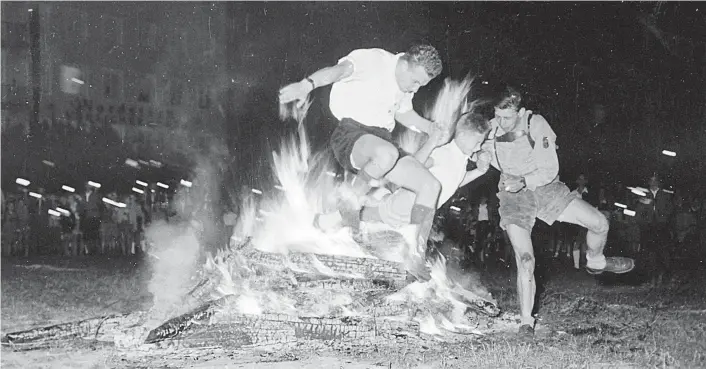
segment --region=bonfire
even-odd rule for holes
[[[415,234],[411,226],[393,227],[382,224],[363,224],[363,240],[353,238],[350,229],[343,228],[327,234],[313,226],[313,217],[352,192],[337,174],[330,155],[311,151],[303,123],[309,103],[302,106],[285,106],[281,111],[284,119],[298,123],[297,133],[283,140],[278,151],[271,153],[276,183],[264,184],[243,194],[241,212],[229,245],[208,258],[189,279],[189,265],[168,266],[188,281],[188,288],[169,292],[167,298],[158,296],[160,285],[154,287],[155,300],[153,309],[135,318],[134,314],[73,323],[82,333],[103,325],[113,328],[112,337],[118,346],[163,345],[178,342],[181,347],[243,347],[313,340],[341,341],[345,342],[385,340],[415,337],[451,337],[455,335],[482,335],[488,323],[480,317],[497,317],[500,312],[490,294],[482,288],[466,289],[468,285],[450,277],[445,258],[439,254],[428,261],[431,278],[425,281],[415,280],[408,275],[405,261],[409,253],[419,253],[418,258],[428,258],[406,241]],[[471,82],[470,78],[460,82],[447,79],[428,115],[430,119],[453,131],[453,123],[464,108]],[[155,249],[168,253],[173,244],[189,244],[191,254],[198,251],[194,228],[186,227],[170,231],[154,240]],[[72,329],[57,326],[38,331],[13,333],[4,338],[15,345],[30,344],[51,336],[58,337]],[[409,151],[416,150],[424,136],[411,132],[401,138],[400,146]],[[132,319],[129,327],[104,323],[128,319]],[[158,260],[179,260],[164,253]]]

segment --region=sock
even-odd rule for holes
[[[436,210],[419,204],[415,204],[412,209],[410,218],[411,224],[422,224],[431,214],[432,218]]]
[[[579,269],[580,267],[580,260],[581,250],[573,250],[573,255],[574,267],[575,269]]]
[[[606,260],[605,256],[601,253],[600,255],[592,257],[589,252],[587,252],[586,257],[587,261],[586,265],[588,268],[597,269],[604,269],[607,263]]]

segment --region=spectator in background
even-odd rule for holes
[[[670,269],[670,263],[674,247],[670,232],[670,222],[673,216],[673,203],[671,195],[663,191],[660,177],[655,173],[649,178],[648,183],[649,190],[646,196],[640,198],[636,207],[638,222],[640,226],[640,241],[646,269],[650,276],[652,287],[663,285],[665,275]]]
[[[581,264],[582,254],[585,254],[587,245],[586,243],[587,229],[579,225],[567,223],[564,228],[567,233],[570,247],[571,245],[573,265],[576,270],[580,270]],[[588,184],[589,183],[586,175],[582,173],[576,178],[576,188],[570,192],[578,198],[582,199],[596,208],[598,201],[593,189],[589,191]]]
[[[22,255],[23,253],[26,258],[29,254],[30,215],[29,208],[25,199],[26,195],[26,188],[23,194],[18,197],[16,205],[16,210],[18,222],[17,223],[16,238],[14,246],[23,250]]]
[[[146,213],[141,203],[136,198],[134,195],[130,195],[127,200],[126,204],[127,214],[127,220],[129,225],[129,229],[127,247],[129,247],[131,254],[135,254],[138,247],[144,252],[144,249],[142,243],[142,233],[146,217]]]
[[[19,235],[18,230],[20,229],[19,224],[20,223],[15,200],[12,196],[6,201],[6,209],[3,214],[2,221],[2,240],[3,256],[7,257],[13,255],[16,251],[16,245]]]
[[[125,195],[121,197],[121,202],[125,203],[126,207],[115,209],[115,220],[117,227],[117,243],[118,253],[122,255],[127,255],[131,239],[132,230],[129,222],[130,202],[130,195]]]
[[[678,196],[676,199],[674,220],[673,224],[674,228],[673,230],[678,248],[677,252],[678,256],[682,256],[688,258],[696,258],[700,257],[698,250],[698,234],[697,225],[699,209],[699,203],[696,198],[688,199],[684,196]]]
[[[476,235],[475,239],[476,249],[481,262],[483,263],[491,251],[488,247],[491,243],[490,241],[494,236],[494,229],[492,226],[493,222],[491,222],[492,211],[488,204],[488,198],[485,196],[481,196],[478,205],[474,207],[475,217],[476,221],[475,225]]]
[[[70,213],[62,215],[60,219],[61,235],[61,241],[64,255],[69,256],[76,255],[78,246],[76,210],[77,210],[76,201],[73,195],[69,195],[64,201],[62,208],[66,209]]]
[[[61,253],[60,247],[61,243],[61,227],[60,223],[62,214],[57,215],[59,216],[52,215],[48,215],[48,209],[55,209],[61,205],[57,196],[52,194],[48,196],[45,213],[45,216],[48,216],[49,236],[47,240],[48,246],[49,251],[53,254],[57,253]]]
[[[80,226],[83,237],[83,251],[87,254],[94,253],[97,249],[100,239],[100,220],[102,203],[101,202],[100,196],[97,191],[87,184],[82,201],[83,208],[80,220]]]

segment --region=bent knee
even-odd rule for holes
[[[374,152],[373,160],[377,166],[381,169],[386,172],[392,169],[399,158],[399,152],[394,146],[390,145],[386,145],[377,147]]]
[[[598,212],[597,211],[596,215],[594,223],[593,221],[591,227],[588,227],[592,232],[600,234],[606,233],[609,231],[610,225],[609,220],[602,213]]]
[[[442,188],[440,181],[434,176],[431,173],[427,172],[427,175],[424,176],[422,180],[421,189],[426,192],[432,194],[430,193],[436,194],[440,193]]]

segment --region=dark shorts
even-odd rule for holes
[[[500,226],[505,230],[509,224],[514,224],[524,229],[531,230],[535,223],[536,218],[540,219],[551,226],[571,202],[579,197],[571,193],[566,185],[558,180],[547,185],[538,187],[533,191],[526,189],[516,193],[512,193],[502,190],[497,194],[500,201],[500,206],[499,210],[501,218]]]
[[[350,118],[343,118],[338,124],[331,136],[330,140],[330,144],[333,151],[334,155],[341,166],[347,170],[357,174],[358,168],[355,168],[351,162],[351,156],[355,143],[363,136],[369,134],[373,135],[393,144],[392,139],[392,133],[386,129],[378,127],[372,127],[364,125]]]

